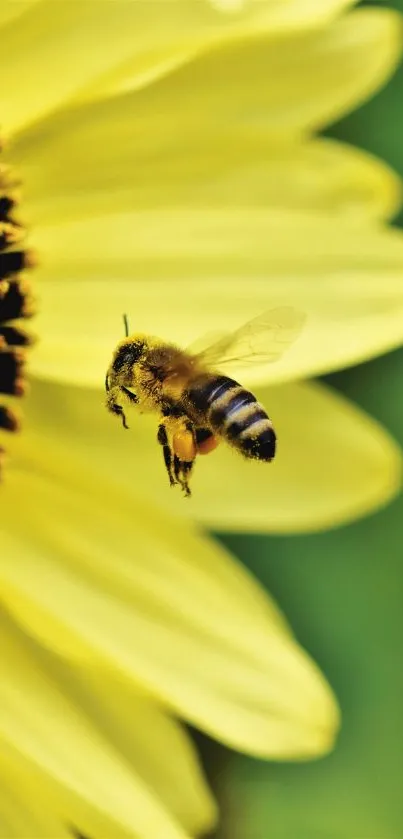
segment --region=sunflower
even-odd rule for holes
[[[313,134],[374,91],[394,69],[400,53],[401,21],[397,14],[375,8],[342,12],[349,2],[255,2],[234,5],[197,1],[157,5],[139,2],[106,5],[59,3],[56,22],[50,5],[36,4],[9,25],[16,35],[5,39],[9,69],[4,85],[8,99],[7,118],[13,136],[8,158],[24,179],[26,211],[35,224],[35,244],[43,260],[37,275],[41,304],[36,327],[41,340],[32,357],[32,368],[41,381],[64,383],[74,413],[92,394],[92,409],[87,424],[94,453],[119,480],[134,480],[126,457],[134,446],[133,469],[142,457],[142,493],[181,515],[187,513],[210,526],[285,532],[318,529],[353,519],[386,502],[397,489],[399,465],[396,447],[377,425],[324,387],[295,381],[362,361],[399,344],[403,333],[402,237],[385,225],[400,203],[400,182],[384,164],[357,150]],[[114,346],[122,334],[122,313],[127,311],[131,327],[186,345],[203,333],[234,328],[267,308],[290,303],[308,313],[305,333],[279,364],[238,374],[243,383],[266,388],[259,394],[280,430],[281,456],[269,471],[238,461],[224,451],[204,460],[195,474],[195,501],[186,507],[165,485],[151,427],[135,420],[131,439],[102,417],[100,388]],[[23,56],[25,75],[21,85],[21,52],[28,36],[34,46]],[[58,64],[74,65],[74,73],[58,77]],[[85,62],[72,61],[81,43],[85,44]],[[107,33],[113,45],[106,59],[102,47]],[[53,412],[59,397],[49,394]],[[139,32],[137,50],[131,32]]]
[[[387,10],[347,11],[348,0],[237,2],[190,0],[167,2],[3,2],[0,11],[2,30],[2,117],[12,173],[3,174],[4,250],[2,254],[2,322],[29,314],[33,308],[22,272],[33,261],[29,250],[9,238],[21,231],[12,172],[23,181],[24,213],[33,225],[40,263],[35,273],[40,307],[34,326],[40,340],[30,356],[32,392],[27,401],[23,433],[6,441],[11,458],[2,486],[1,741],[0,829],[3,836],[133,835],[142,839],[178,839],[203,833],[215,823],[216,809],[180,717],[236,749],[266,758],[312,758],[332,747],[338,724],[337,705],[321,673],[297,643],[275,604],[228,553],[200,531],[197,524],[268,531],[317,529],[356,517],[387,501],[398,487],[400,452],[383,429],[323,386],[297,380],[362,360],[400,344],[403,331],[403,240],[385,226],[400,201],[400,185],[387,167],[363,153],[314,136],[314,132],[372,93],[394,69],[400,50],[400,18]],[[279,427],[282,454],[270,473],[218,452],[198,465],[192,506],[168,491],[149,422],[136,420],[129,440],[103,410],[100,386],[126,310],[136,327],[185,344],[206,331],[233,327],[265,308],[289,302],[308,311],[308,326],[299,343],[275,369],[248,371]],[[8,394],[23,391],[23,329],[5,325],[3,354],[9,359],[0,385]],[[4,429],[17,426],[14,408],[7,404],[0,414]]]

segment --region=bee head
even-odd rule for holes
[[[127,386],[129,381],[132,386],[134,367],[142,357],[147,347],[147,343],[144,336],[140,335],[133,335],[123,339],[117,346],[105,379],[105,385],[107,392],[116,385]]]
[[[130,338],[126,338],[118,345],[112,362],[111,369],[115,374],[119,374],[123,368],[130,369],[140,360],[146,347],[146,342],[141,337],[131,336]]]
[[[111,363],[107,371],[105,379],[105,389],[108,392],[117,387],[131,395],[137,401],[135,392],[132,389],[136,379],[135,366],[140,360],[147,350],[147,336],[142,334],[129,335],[129,328],[127,315],[123,315],[125,337],[118,344],[114,352]]]

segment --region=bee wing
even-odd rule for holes
[[[302,330],[305,320],[305,314],[291,307],[282,307],[267,311],[243,325],[239,329],[232,333],[224,335],[201,351],[194,353],[194,349],[189,351],[193,353],[195,360],[200,364],[207,367],[219,366],[221,368],[234,364],[253,365],[265,364],[277,361],[297,338]]]

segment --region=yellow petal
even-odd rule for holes
[[[364,9],[341,18],[323,30],[290,34],[280,39],[258,31],[255,37],[244,37],[220,44],[169,73],[143,90],[134,90],[92,105],[88,112],[71,115],[72,120],[81,119],[88,134],[88,123],[108,119],[115,129],[113,137],[110,126],[101,145],[122,144],[118,127],[127,125],[128,115],[132,115],[130,137],[125,136],[126,143],[144,154],[150,144],[155,153],[161,146],[161,136],[175,151],[182,138],[208,138],[211,133],[227,132],[231,124],[231,147],[245,131],[281,139],[285,136],[321,127],[361,102],[379,87],[396,66],[401,48],[401,18],[390,10]],[[10,99],[10,108],[20,111],[31,109],[36,119],[54,107],[57,97],[72,95],[72,86],[77,86],[85,75],[95,74],[101,62],[102,33],[112,22],[117,26],[115,4],[104,4],[102,14],[92,19],[93,3],[84,2],[81,7],[84,20],[75,20],[76,5],[61,3],[63,14],[58,17],[59,33],[53,31],[46,50],[38,59],[40,72],[47,77],[39,85],[35,68],[35,56],[29,51],[25,60],[30,64],[30,82],[35,90],[26,90],[15,67],[6,88]],[[98,46],[89,43],[87,52],[75,64],[74,72],[63,78],[65,90],[60,90],[60,74],[52,74],[52,61],[59,60],[59,50],[68,50],[72,38],[61,39],[66,8],[72,9],[70,27],[79,26],[80,38],[88,38],[87,26]],[[43,141],[43,135],[58,133],[60,138],[68,125],[71,114],[68,110],[35,125],[19,138],[24,150]],[[115,47],[103,60],[113,64],[118,49],[124,50],[125,26],[119,16],[121,35],[108,39]],[[139,8],[137,3],[124,3],[125,17]],[[80,163],[82,154],[78,141],[74,151],[80,153],[77,162],[70,156],[70,170]],[[34,16],[35,8],[23,18]],[[212,84],[212,79],[218,79],[220,84]],[[18,32],[24,28],[15,26]]]
[[[323,26],[344,10],[354,4],[355,0],[284,0],[205,0],[187,0],[160,6],[156,17],[154,7],[146,0],[137,0],[136,5],[139,11],[137,27],[141,32],[141,49],[135,49],[132,56],[83,90],[77,98],[91,99],[149,85],[175,68],[217,45],[262,33],[272,37],[301,29],[311,29]]]
[[[134,477],[130,491],[120,487],[118,474],[114,483],[103,478],[95,457],[87,470],[73,447],[67,448],[62,435],[57,444],[26,432],[19,441],[20,465],[15,459],[1,500],[4,519],[0,573],[3,599],[31,632],[46,645],[72,657],[106,663],[189,721],[230,745],[253,754],[284,759],[318,755],[331,748],[338,725],[338,713],[332,693],[317,668],[293,640],[273,603],[242,568],[220,547],[173,516],[166,514],[142,500],[140,481]],[[144,811],[150,819],[158,816],[149,801]],[[129,817],[122,804],[121,819]],[[42,708],[42,720],[47,718],[46,709]],[[77,741],[72,746],[80,754]]]
[[[288,6],[286,12],[274,8],[274,16],[260,4],[249,4],[235,16],[223,14],[207,2],[197,2],[161,4],[158,15],[147,1],[100,3],[95,0],[83,0],[79,3],[43,0],[41,2],[20,4],[25,13],[16,15],[7,4],[0,17],[0,24],[4,22],[2,34],[2,120],[7,131],[16,131],[74,97],[86,97],[108,89],[113,78],[127,75],[126,62],[130,59],[130,71],[132,78],[147,73],[164,72],[164,63],[168,64],[171,57],[184,56],[205,40],[220,39],[220,31],[234,28],[242,33],[250,21],[257,28],[267,23],[282,28],[316,21],[321,22],[347,4],[347,0],[325,0],[322,11],[309,9],[309,3],[296,0]],[[67,67],[69,72],[61,73],[60,67]]]
[[[372,419],[339,395],[319,384],[303,383],[256,391],[257,395],[273,419],[278,435],[277,459],[269,466],[245,462],[222,445],[215,456],[199,462],[194,482],[194,515],[211,527],[236,531],[246,530],[282,533],[314,531],[346,523],[369,513],[388,502],[399,491],[401,484],[401,451],[391,437]]]
[[[25,125],[37,120],[66,101],[80,95],[92,85],[98,84],[103,77],[141,49],[147,52],[158,48],[158,36],[155,30],[141,26],[145,3],[116,1],[109,3],[101,3],[94,0],[75,2],[68,0],[43,0],[30,7],[16,19],[12,20],[2,30],[2,123],[8,132],[21,130]],[[152,54],[148,64],[153,65],[154,58]]]
[[[275,27],[277,22],[286,23],[293,27],[296,23],[303,23],[311,25],[332,15],[339,13],[352,4],[355,0],[284,0],[265,0],[265,3],[260,0],[239,0],[208,0],[217,10],[235,16],[248,7],[255,7],[259,10],[265,21]]]
[[[52,224],[93,214],[149,209],[185,204],[194,210],[196,206],[249,206],[278,207],[348,216],[350,223],[388,217],[397,211],[401,196],[400,180],[385,164],[359,150],[325,139],[308,142],[274,143],[269,130],[240,131],[234,143],[234,126],[225,129],[220,125],[196,134],[191,122],[184,122],[175,139],[176,123],[160,131],[154,131],[152,113],[139,131],[137,108],[121,97],[107,102],[100,102],[56,115],[20,137],[8,151],[8,158],[24,181],[24,206],[27,217],[35,220],[35,224]]]
[[[150,91],[150,101],[162,115],[169,110],[187,111],[187,119],[193,118],[201,125],[212,120],[222,122],[242,116],[245,125],[269,127],[273,133],[282,136],[287,132],[317,129],[359,104],[381,86],[396,67],[401,51],[401,17],[392,11],[373,8],[360,10],[344,16],[323,30],[294,34],[282,39],[260,37],[225,46],[178,70]],[[212,84],[212,80],[219,80],[219,84]]]
[[[32,785],[40,775],[51,796],[50,801],[51,812],[57,810],[90,835],[131,836],[148,839],[152,836],[164,836],[174,839],[186,839],[186,835],[165,810],[153,793],[135,774],[80,708],[74,705],[66,684],[61,687],[53,676],[51,659],[45,656],[3,613],[0,618],[1,660],[0,696],[1,700],[0,733],[2,745],[13,769],[25,773],[26,783],[32,771]]]
[[[141,778],[148,788],[152,790],[190,835],[203,835],[213,829],[217,818],[217,809],[211,794],[207,788],[195,750],[184,728],[154,703],[129,687],[125,681],[114,678],[110,671],[86,668],[78,669],[58,664],[57,673],[61,683],[76,702],[90,717],[93,724],[124,758]]]
[[[32,367],[40,377],[101,387],[112,350],[122,335],[122,312],[128,312],[131,330],[152,333],[185,346],[211,331],[231,331],[266,309],[291,303],[308,314],[303,334],[277,364],[233,371],[248,383],[284,381],[334,370],[366,359],[399,345],[403,336],[403,237],[400,231],[330,221],[321,215],[249,208],[190,210],[186,207],[86,219],[61,226],[43,228],[36,236],[45,261],[41,271],[41,311],[37,322],[42,341],[32,357]]]
[[[242,0],[208,0],[217,10],[237,19],[242,13],[245,18],[245,12],[249,10],[249,16],[253,10],[255,16],[263,23],[272,31],[292,29],[301,26],[309,27],[322,24],[335,15],[340,13],[353,4],[356,0],[284,0],[265,0],[265,3],[260,0]]]
[[[35,3],[39,2],[39,0],[18,0],[18,3],[13,0],[2,0],[0,8],[0,28],[12,20],[19,17],[25,10],[29,8]]]
[[[62,820],[61,814],[54,812],[49,799],[45,802],[36,789],[34,794],[31,789],[26,789],[21,776],[13,773],[9,764],[4,763],[4,767],[0,773],[0,839],[54,839],[73,839],[66,820]]]
[[[390,9],[360,9],[344,16],[323,29],[291,32],[279,37],[263,28],[244,32],[238,37],[215,44],[146,88],[128,97],[127,106],[137,110],[139,130],[143,128],[144,115],[151,111],[155,131],[166,130],[167,124],[176,128],[176,136],[180,135],[182,122],[192,124],[195,131],[205,132],[212,123],[227,126],[241,120],[244,127],[265,128],[277,136],[320,128],[362,102],[383,84],[397,66],[401,50],[401,17]]]
[[[103,470],[111,478],[118,470],[121,484],[130,484],[132,471],[127,469],[128,453],[133,449],[133,466],[142,476],[142,487],[154,498],[169,506],[175,512],[188,513],[211,527],[272,532],[294,532],[319,529],[355,519],[386,503],[399,489],[401,478],[401,451],[395,442],[378,423],[341,396],[321,385],[310,382],[256,390],[256,394],[273,419],[279,439],[278,457],[271,466],[246,462],[223,445],[212,457],[199,459],[194,497],[191,506],[183,507],[162,482],[161,454],[154,441],[155,421],[139,421],[133,412],[131,438],[121,433],[121,427],[100,411],[101,395],[83,390],[42,385],[40,404],[50,406],[52,399],[62,406],[66,421],[62,421],[57,429],[68,437],[74,435],[75,444],[82,446],[83,458],[96,428],[93,456],[97,447]]]
[[[32,420],[48,438],[61,434],[68,450],[74,446],[85,469],[90,457],[98,462],[106,479],[113,483],[119,475],[119,485],[129,488],[140,474],[143,495],[165,506],[174,514],[198,519],[209,527],[234,531],[287,532],[314,531],[348,522],[366,514],[388,502],[399,489],[401,478],[401,452],[397,445],[379,424],[332,390],[316,383],[303,383],[256,390],[256,394],[272,418],[278,437],[278,453],[271,465],[247,462],[223,444],[209,457],[199,457],[195,468],[192,499],[189,505],[168,487],[159,447],[155,441],[157,420],[139,417],[134,410],[129,419],[130,432],[123,432],[120,423],[109,417],[102,405],[102,395],[98,392],[36,383],[30,409]],[[54,406],[58,409],[58,421],[55,427]]]

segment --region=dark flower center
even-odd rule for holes
[[[17,215],[19,202],[18,185],[7,167],[0,165],[0,430],[14,431],[19,428],[19,420],[14,410],[12,397],[21,397],[25,391],[25,372],[26,348],[34,341],[24,327],[23,321],[35,314],[29,283],[24,275],[25,271],[34,265],[33,253],[23,246],[26,230]],[[0,444],[0,457],[4,450]],[[0,140],[0,153],[2,145]]]

